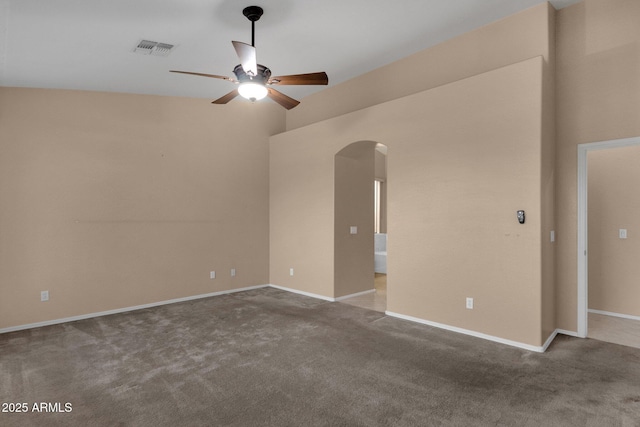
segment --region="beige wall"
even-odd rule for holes
[[[281,131],[284,120],[282,109],[272,104],[259,105],[231,104],[221,108],[202,100],[72,91],[0,88],[0,328],[15,326],[242,287],[268,283],[268,136]],[[40,302],[41,290],[50,290],[50,302]],[[209,280],[209,270],[217,270],[218,279]],[[237,277],[230,278],[230,268],[237,268]]]
[[[636,186],[640,181],[640,146],[628,147],[588,152],[588,237],[589,253],[588,294],[589,308],[615,313],[640,316],[640,265],[637,261],[640,255],[640,195]],[[627,229],[628,237],[624,239],[619,239],[619,229]]]
[[[543,4],[306,98],[303,105],[287,113],[287,132],[271,138],[271,283],[331,297],[332,264],[333,195],[324,182],[333,178],[333,154],[358,139],[376,141],[388,145],[388,187],[389,279],[388,310],[539,346],[556,327],[554,246],[549,240],[549,232],[555,228],[555,129],[554,125],[555,9]],[[522,80],[516,88],[502,83],[501,78],[516,72]],[[521,226],[515,222],[515,210],[527,210],[527,223]],[[397,79],[408,70],[418,70],[420,79]],[[463,308],[466,296],[477,298],[474,311]],[[294,278],[288,275],[290,265],[299,265]],[[488,95],[480,85],[488,85],[495,90]]]
[[[387,233],[387,180],[386,164],[387,156],[376,149],[375,154],[375,178],[381,181],[380,194],[380,233]]]
[[[375,173],[375,142],[360,141],[346,147],[335,155],[334,201],[334,296],[340,297],[374,289],[374,208],[373,185]],[[357,234],[350,234],[351,225],[357,227]]]
[[[386,167],[386,155],[377,150],[375,152],[375,178],[377,179],[386,180],[387,176]]]
[[[345,146],[354,141],[350,141],[338,147],[331,143],[318,143],[306,138],[306,134],[294,132],[273,136],[270,140],[270,176],[269,180],[270,214],[270,283],[276,285],[333,298],[334,288],[333,280],[334,262],[334,176],[335,154]],[[278,144],[274,142],[282,139],[290,142]],[[295,274],[290,275],[290,268]]]
[[[557,299],[557,327],[571,331],[577,331],[577,144],[640,136],[640,39],[637,31],[640,14],[637,0],[587,0],[557,12],[557,139],[556,172],[557,254],[556,259]],[[610,20],[612,14],[622,18],[618,20]]]
[[[271,236],[271,283],[331,297],[333,276],[333,199],[334,155],[350,143],[363,140],[381,142],[388,146],[389,199],[388,204],[389,260],[388,311],[459,327],[529,344],[540,345],[544,340],[541,329],[541,167],[543,57],[537,57],[506,67],[271,137]],[[517,209],[525,209],[530,213],[526,225],[517,224],[515,214]],[[465,310],[465,297],[475,297],[475,310]],[[288,276],[288,268],[298,266],[294,277]]]
[[[355,78],[309,96],[297,107],[287,112],[287,129],[289,130],[330,118],[436,87],[540,55],[549,60],[549,34],[553,22],[548,19],[552,6],[545,3],[422,51],[406,58],[376,69]]]
[[[274,105],[230,104],[223,109],[203,108],[200,100],[93,93],[0,88],[0,233],[0,328],[20,324],[267,282],[327,296],[334,296],[334,201],[335,154],[354,141],[379,141],[389,146],[389,279],[405,284],[389,294],[389,310],[537,345],[556,327],[573,332],[577,328],[576,229],[576,144],[640,136],[640,6],[636,0],[587,0],[556,12],[546,3],[305,98],[297,108],[286,113]],[[427,249],[420,246],[438,220],[450,225],[435,231],[436,241]],[[481,268],[480,286],[472,289],[463,281]],[[528,213],[525,226],[514,225],[515,210],[523,208]],[[476,298],[475,310],[463,310],[465,295]],[[51,302],[39,303],[39,290],[51,290]],[[497,210],[487,222],[466,219]],[[487,174],[486,181],[470,182],[470,173]],[[207,278],[210,269],[224,272],[214,282]],[[408,70],[418,70],[419,79],[402,79]],[[446,157],[447,162],[431,165],[433,155]],[[232,264],[238,268],[238,278],[227,277]],[[472,161],[468,152],[487,148]],[[548,242],[551,229],[556,230],[556,244]],[[437,267],[435,276],[424,268],[432,264]],[[494,310],[493,317],[484,315],[487,306]]]
[[[551,231],[555,233],[556,223],[555,159],[556,153],[556,88],[555,84],[556,66],[556,10],[549,7],[548,12],[549,25],[548,54],[544,65],[543,82],[543,108],[541,158],[541,212],[542,278],[542,321],[543,337],[548,336],[554,332],[557,327],[556,310],[556,265],[555,260],[556,254],[555,243],[551,241]]]

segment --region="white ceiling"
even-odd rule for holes
[[[251,42],[251,23],[241,14],[244,6],[255,5],[262,6],[266,13],[256,24],[256,44],[259,62],[270,68],[274,75],[327,71],[331,86],[446,40],[543,2],[542,0],[180,0],[0,0],[0,86],[74,89],[194,97],[215,99],[234,89],[227,81],[169,73],[170,68],[230,76],[238,61],[230,40]],[[142,38],[177,45],[168,57],[135,54],[133,49]],[[299,99],[323,87],[279,87],[282,92]],[[581,0],[556,0],[550,2],[558,9]]]

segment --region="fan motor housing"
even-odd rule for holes
[[[258,76],[253,76],[247,75],[241,64],[238,64],[233,71],[239,83],[250,82],[255,82],[260,83],[266,85],[271,75],[271,70],[263,65],[257,63]]]

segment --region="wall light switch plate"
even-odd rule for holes
[[[350,234],[354,235],[357,234],[358,230],[357,226],[351,226],[350,229]]]
[[[550,233],[550,240],[551,242],[555,242],[555,232],[553,229]]]
[[[292,268],[290,268],[290,276],[293,276],[294,274],[294,269]]]
[[[41,291],[41,301],[44,302],[49,300],[49,291]]]
[[[627,237],[627,229],[619,229],[619,238],[622,239],[626,239]]]
[[[211,271],[210,274],[210,279],[215,279],[216,277],[216,273],[215,271]]]
[[[236,270],[237,269],[233,268],[231,270],[231,276],[234,277],[236,276]]]
[[[466,298],[466,308],[469,309],[473,309],[474,303],[473,298]]]

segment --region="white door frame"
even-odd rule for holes
[[[602,150],[640,145],[640,137],[633,138],[629,138],[589,143],[578,144],[578,165],[577,169],[578,175],[578,197],[577,201],[578,239],[577,251],[578,269],[577,281],[578,287],[577,312],[578,319],[577,326],[577,335],[585,339],[587,335],[588,313],[588,227],[587,216],[588,212],[587,189],[588,181],[587,158],[587,153],[590,151]]]

